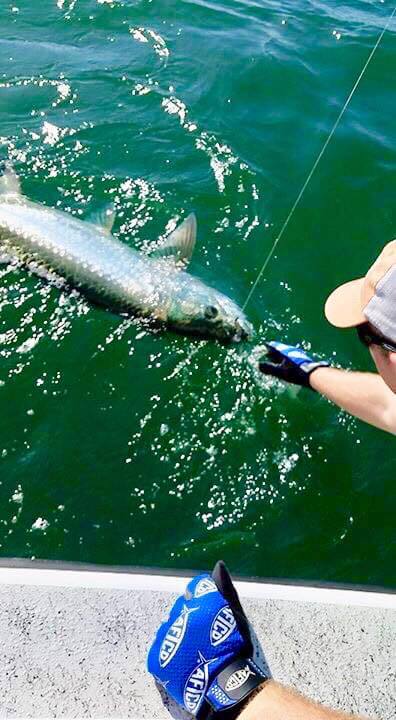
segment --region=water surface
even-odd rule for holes
[[[394,117],[395,29],[393,22],[247,310],[258,334],[253,343],[228,348],[167,333],[153,333],[138,324],[91,306],[76,293],[63,293],[24,272],[0,266],[0,549],[1,555],[180,568],[206,568],[222,556],[238,574],[394,585],[395,462],[393,438],[351,419],[310,391],[296,392],[258,374],[255,363],[266,338],[299,343],[343,366],[370,370],[370,358],[351,332],[339,332],[325,324],[321,307],[334,285],[364,273],[384,243],[396,236],[396,154]],[[190,271],[243,304],[269,249],[393,6],[388,2],[354,0],[347,5],[325,1],[151,0],[17,0],[0,5],[0,156],[12,158],[28,197],[86,218],[112,200],[117,208],[115,235],[137,249],[194,209],[199,221],[199,238]]]

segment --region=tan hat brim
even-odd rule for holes
[[[327,299],[324,312],[327,319],[334,326],[340,328],[347,328],[359,325],[367,321],[362,311],[362,292],[364,277],[344,284],[335,289],[331,295]]]

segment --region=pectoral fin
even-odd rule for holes
[[[96,226],[104,230],[110,234],[112,230],[114,224],[115,218],[115,209],[113,204],[110,204],[105,207],[99,211],[92,213],[87,219],[87,221]]]
[[[192,213],[164,240],[150,253],[151,257],[160,259],[160,258],[169,260],[179,267],[186,267],[190,261],[195,247],[197,231],[197,224],[195,214]]]
[[[5,169],[3,173],[0,178],[0,194],[7,195],[21,195],[21,187],[20,180],[18,176],[10,165],[6,163]]]

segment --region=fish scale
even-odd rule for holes
[[[110,229],[75,217],[68,213],[30,201],[21,194],[19,180],[10,168],[0,180],[0,243],[3,251],[29,265],[33,262],[31,269],[35,272],[34,263],[59,275],[89,298],[118,312],[130,312],[162,322],[177,330],[225,340],[238,340],[249,336],[252,329],[240,309],[227,297],[183,270],[190,258],[195,244],[196,230],[195,216],[191,215],[167,238],[155,246],[152,258],[122,243],[111,234]]]

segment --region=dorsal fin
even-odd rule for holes
[[[114,205],[110,203],[100,210],[90,214],[87,219],[87,221],[96,226],[110,233],[111,233],[114,224],[115,218],[115,210]]]
[[[6,164],[5,169],[0,179],[0,194],[11,195],[21,195],[21,187],[20,180],[18,176],[10,164]]]
[[[174,231],[150,252],[150,256],[154,258],[160,258],[172,260],[176,265],[183,266],[187,266],[192,256],[196,242],[197,230],[197,221],[194,213],[191,213]]]

